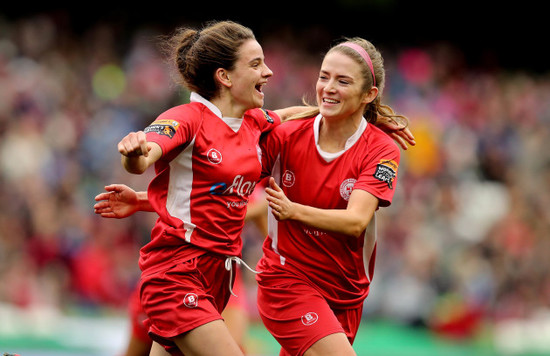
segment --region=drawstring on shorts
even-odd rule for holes
[[[237,266],[242,264],[250,271],[256,274],[262,273],[260,272],[262,271],[257,271],[252,268],[245,262],[240,258],[236,256],[228,256],[225,261],[225,269],[230,272],[229,285],[229,290],[232,295],[236,297],[238,297],[237,295],[233,293],[231,283],[233,278],[232,277],[233,272],[232,261],[236,262]]]

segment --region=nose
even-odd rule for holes
[[[335,92],[335,85],[334,80],[329,80],[324,87],[323,90],[328,93],[332,93]]]
[[[266,65],[264,63],[263,77],[270,77],[274,74],[273,73],[270,68]]]

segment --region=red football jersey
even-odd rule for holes
[[[317,143],[321,116],[315,118],[291,121],[280,125],[271,132],[263,143],[264,153],[263,159],[264,166],[263,175],[272,175],[291,201],[323,209],[345,209],[352,190],[361,188],[377,197],[381,207],[390,205],[395,189],[400,150],[392,139],[379,129],[363,120],[359,129],[348,140],[345,150],[337,153],[323,153]],[[338,306],[356,306],[366,298],[373,272],[377,237],[371,231],[373,220],[362,238],[358,238],[317,229],[293,220],[278,221],[269,213],[269,237],[264,244],[264,256],[258,266],[259,270],[272,267],[299,275],[315,284],[328,300]],[[257,278],[261,280],[261,273]]]
[[[248,110],[242,118],[223,118],[218,108],[194,92],[191,96],[191,103],[174,107],[161,114],[154,122],[145,129],[148,141],[158,143],[162,149],[162,156],[155,164],[156,175],[148,186],[148,198],[159,217],[152,231],[151,241],[141,249],[140,266],[143,270],[150,268],[158,270],[179,261],[200,255],[208,251],[223,255],[240,256],[242,247],[241,234],[249,196],[253,191],[261,172],[261,153],[259,142],[261,136],[281,122],[276,114],[259,109]]]

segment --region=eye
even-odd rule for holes
[[[255,61],[250,62],[250,67],[252,68],[256,68],[260,67],[261,63],[259,60],[255,60]]]

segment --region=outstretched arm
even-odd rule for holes
[[[354,190],[351,195],[346,209],[322,209],[296,203],[289,200],[281,189],[275,182],[274,178],[269,178],[269,186],[266,190],[268,202],[274,216],[278,221],[289,219],[295,220],[319,229],[335,232],[357,237],[365,230],[373,215],[378,206],[378,198],[363,190]]]
[[[94,212],[106,218],[115,218],[120,219],[130,216],[138,211],[154,211],[147,197],[147,192],[137,192],[125,185],[121,184],[113,184],[105,187],[106,192],[98,194],[94,199],[98,202],[94,206]]]
[[[274,111],[280,118],[282,122],[286,121],[288,118],[294,115],[300,114],[307,111],[312,109],[306,106],[291,106],[293,107],[289,107],[281,109],[274,110]]]

